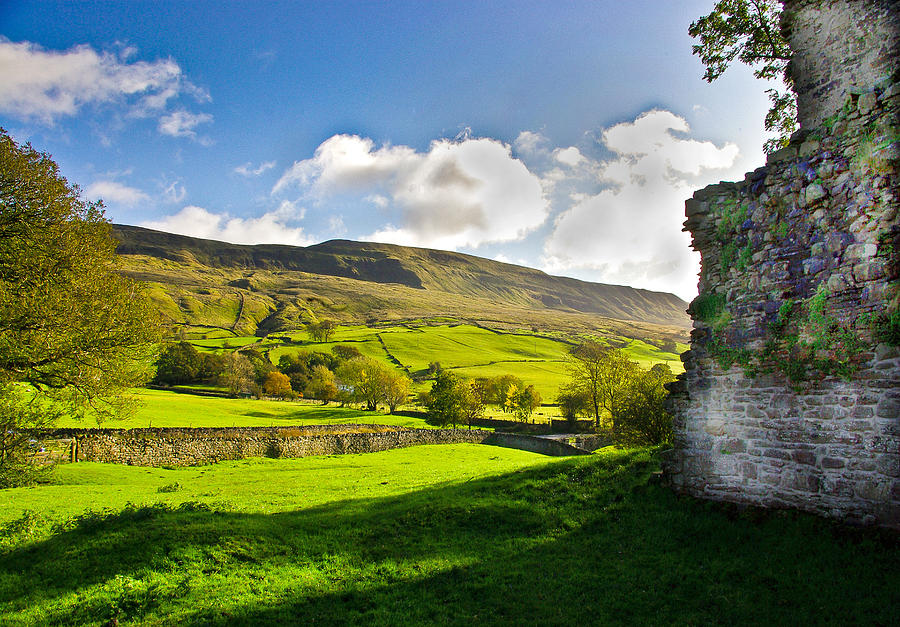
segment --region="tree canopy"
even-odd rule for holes
[[[788,88],[785,92],[774,88],[766,90],[772,105],[765,119],[765,130],[776,133],[776,137],[765,142],[765,151],[770,152],[785,145],[790,135],[796,128],[797,109],[795,96],[791,90],[792,82],[786,72],[791,53],[789,44],[781,35],[779,23],[782,8],[779,0],[718,0],[711,12],[691,24],[688,33],[700,41],[691,48],[706,67],[703,78],[709,82],[718,79],[736,59],[752,68],[755,78],[767,80],[781,78]]]
[[[101,413],[115,411],[120,390],[146,381],[151,374],[153,351],[160,334],[156,318],[140,284],[115,272],[115,241],[100,202],[87,203],[80,198],[79,189],[60,175],[57,164],[46,154],[40,153],[27,144],[20,146],[0,128],[0,387],[23,383],[38,393],[70,402],[73,408],[89,405]]]
[[[463,379],[451,372],[445,370],[438,373],[433,382],[427,401],[428,417],[429,421],[440,426],[467,424],[471,426],[474,420],[482,416],[484,412],[484,403],[483,392],[473,380]]]

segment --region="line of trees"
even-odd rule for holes
[[[420,395],[419,402],[426,407],[429,421],[440,426],[472,425],[476,419],[483,417],[487,405],[494,404],[504,412],[512,414],[519,420],[526,421],[541,404],[542,400],[540,393],[531,385],[526,385],[522,379],[510,374],[506,374],[491,378],[466,378],[445,370],[437,369],[431,390]]]
[[[664,385],[676,379],[666,364],[656,364],[648,371],[643,370],[622,351],[593,342],[586,342],[571,348],[568,363],[570,379],[560,390],[556,400],[564,417],[573,421],[579,416],[590,417],[594,422],[595,430],[609,432],[618,442],[638,444],[656,444],[671,441],[672,421],[664,406],[667,393]]]
[[[409,398],[411,382],[408,376],[374,359],[364,356],[354,347],[347,345],[334,346],[331,353],[302,351],[281,356],[277,365],[273,365],[263,354],[253,349],[246,349],[218,354],[200,352],[188,342],[183,341],[170,344],[163,348],[157,361],[157,371],[154,383],[165,385],[176,385],[196,383],[217,383],[223,386],[233,395],[243,394],[291,399],[299,397],[313,398],[327,403],[331,401],[363,404],[369,410],[375,410],[380,405],[386,406],[392,413]]]

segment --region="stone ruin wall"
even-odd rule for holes
[[[675,418],[675,447],[664,464],[667,478],[675,490],[705,498],[765,506],[796,508],[850,521],[900,528],[900,350],[888,316],[897,311],[900,246],[898,164],[900,152],[900,89],[898,69],[898,3],[871,0],[787,1],[783,26],[795,53],[790,70],[797,86],[801,125],[789,146],[768,157],[767,163],[737,183],[721,183],[696,192],[686,203],[686,227],[693,235],[693,247],[703,255],[698,297],[688,310],[694,321],[690,351],[682,356],[686,371],[671,388],[670,404]]]

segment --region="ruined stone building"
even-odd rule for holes
[[[788,69],[796,87],[801,128],[787,147],[769,156],[765,165],[738,182],[713,185],[696,192],[686,203],[687,227],[702,258],[699,295],[688,310],[694,320],[691,348],[683,357],[686,371],[673,386],[670,401],[675,418],[675,448],[664,463],[668,480],[676,490],[699,497],[766,506],[796,508],[850,521],[900,528],[900,366],[898,292],[900,245],[898,178],[900,87],[900,2],[893,0],[785,0],[782,29],[795,53]]]

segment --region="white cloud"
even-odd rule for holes
[[[373,204],[380,209],[384,209],[388,207],[391,201],[386,197],[380,194],[373,194],[364,198]]]
[[[275,161],[268,161],[260,164],[258,167],[254,168],[250,162],[236,167],[234,168],[234,172],[246,177],[254,177],[259,176],[268,170],[273,168],[275,165]]]
[[[306,246],[316,242],[299,227],[291,227],[288,222],[302,218],[302,210],[298,210],[292,203],[283,203],[278,209],[255,218],[243,218],[231,217],[226,214],[216,214],[197,206],[186,206],[177,214],[166,216],[159,220],[143,222],[141,226],[162,231],[202,238],[224,241],[239,244],[284,244],[300,246]]]
[[[565,165],[572,167],[576,167],[585,160],[585,158],[577,147],[572,146],[564,149],[558,149],[553,152],[553,156],[555,160]]]
[[[135,50],[126,47],[118,54],[96,51],[88,45],[80,45],[63,52],[47,50],[31,42],[14,43],[0,36],[0,73],[4,85],[0,92],[0,111],[25,120],[36,120],[52,126],[59,117],[76,115],[84,106],[108,103],[125,103],[130,109],[130,114],[140,116],[157,115],[163,111],[170,101],[185,93],[192,95],[199,101],[208,100],[208,95],[185,79],[179,66],[173,59],[164,59],[151,62],[128,62]]]
[[[558,273],[580,269],[590,270],[600,281],[674,292],[687,299],[696,291],[699,257],[690,250],[690,236],[681,231],[684,214],[684,201],[698,188],[717,180],[721,171],[732,166],[738,157],[738,149],[733,143],[720,146],[686,137],[691,130],[685,120],[667,111],[654,110],[641,115],[633,122],[615,125],[602,133],[602,143],[616,155],[610,161],[580,163],[581,167],[598,175],[605,188],[586,193],[566,187],[567,198],[559,202],[569,207],[555,217],[553,233],[545,240],[543,263],[546,270]]]
[[[357,196],[394,211],[395,223],[387,224],[363,239],[448,249],[479,246],[483,243],[519,240],[546,221],[548,209],[538,177],[531,173],[522,162],[512,157],[510,147],[496,140],[467,138],[460,141],[441,140],[432,142],[427,152],[420,153],[407,146],[383,146],[377,149],[371,139],[337,134],[321,144],[312,158],[294,163],[274,186],[273,193],[280,193],[295,186],[318,199],[342,194]]]
[[[539,132],[527,131],[521,131],[514,142],[515,149],[520,153],[528,155],[539,153],[546,150],[547,138]]]
[[[175,204],[176,203],[180,203],[186,197],[186,187],[179,181],[175,181],[168,185],[167,185],[163,191],[163,196],[166,202]]]
[[[158,128],[161,133],[175,137],[187,137],[192,139],[196,139],[197,135],[194,129],[201,124],[212,122],[212,115],[203,113],[199,114],[191,113],[185,110],[179,110],[160,117]]]
[[[342,215],[332,216],[329,219],[329,229],[333,235],[337,236],[341,236],[346,234],[347,230]]]
[[[84,190],[84,194],[87,198],[96,199],[101,199],[106,203],[112,203],[128,207],[132,207],[150,199],[149,196],[143,192],[136,188],[130,187],[114,181],[96,181],[90,185]]]

